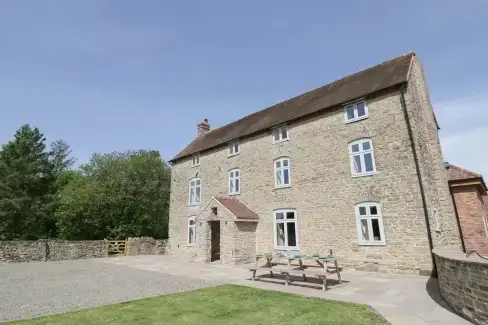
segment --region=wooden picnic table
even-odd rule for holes
[[[333,263],[338,279],[339,283],[342,283],[338,261],[340,258],[332,255],[332,251],[331,249],[329,255],[324,255],[320,256],[314,255],[294,253],[282,254],[257,254],[255,258],[255,267],[250,271],[253,271],[253,281],[255,276],[255,272],[259,269],[268,270],[273,278],[273,271],[275,270],[279,272],[287,274],[287,278],[286,285],[289,281],[288,277],[290,273],[297,273],[297,271],[303,275],[304,282],[306,279],[306,274],[312,274],[324,279],[324,291],[326,288],[326,276],[328,272],[327,263]],[[273,268],[273,260],[285,260],[287,265],[286,269],[279,269]],[[313,261],[320,266],[321,272],[313,271],[309,271],[308,268],[314,266],[304,265],[304,261]],[[266,262],[265,267],[258,268],[258,261],[265,258]],[[292,262],[296,260],[299,264],[297,269],[293,267]]]

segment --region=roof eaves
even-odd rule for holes
[[[326,110],[331,110],[338,109],[342,108],[345,104],[357,101],[361,99],[366,99],[371,97],[377,94],[396,89],[407,83],[409,81],[402,81],[389,87],[378,90],[365,95],[362,95],[334,105],[325,107],[318,110],[305,115],[276,124],[267,128],[258,130],[254,132],[247,134],[235,139],[221,143],[209,146],[205,148],[198,151],[197,152],[202,153],[215,148],[222,147],[228,144],[233,141],[245,139],[266,132],[275,128],[282,125],[288,125],[294,122],[304,119],[308,118],[315,115],[322,114]],[[196,152],[192,153],[185,154],[180,156],[186,149],[186,147],[179,152],[175,157],[168,161],[168,162],[172,164],[175,162],[190,156]],[[241,119],[238,120],[220,127],[208,132],[216,131],[222,127],[226,127],[241,120]],[[242,118],[242,119],[246,118],[253,114],[251,114]],[[187,147],[189,147],[196,139],[195,139]]]

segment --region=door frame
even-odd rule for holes
[[[216,220],[212,221],[209,221],[210,231],[210,262],[215,262],[213,261],[221,260],[221,222]],[[217,236],[217,240],[216,238],[214,242],[214,236]],[[217,241],[218,240],[217,244],[215,241]],[[215,250],[213,249],[218,249],[219,250]]]

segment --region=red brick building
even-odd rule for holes
[[[482,254],[488,254],[488,202],[487,187],[481,174],[475,173],[454,165],[446,163],[449,186],[454,204],[462,238],[463,248],[466,252],[472,251],[476,251]]]

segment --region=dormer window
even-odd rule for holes
[[[200,156],[198,153],[192,156],[192,167],[195,167],[200,165]]]
[[[281,126],[273,130],[273,143],[276,143],[285,141],[289,140],[289,138],[288,129],[286,125],[282,126]]]
[[[368,109],[367,105],[365,101],[360,101],[355,103],[349,104],[345,106],[345,123],[349,123],[364,119],[368,117]]]
[[[229,158],[231,156],[238,155],[240,151],[239,141],[235,141],[230,143],[229,144],[228,150],[228,154]]]

